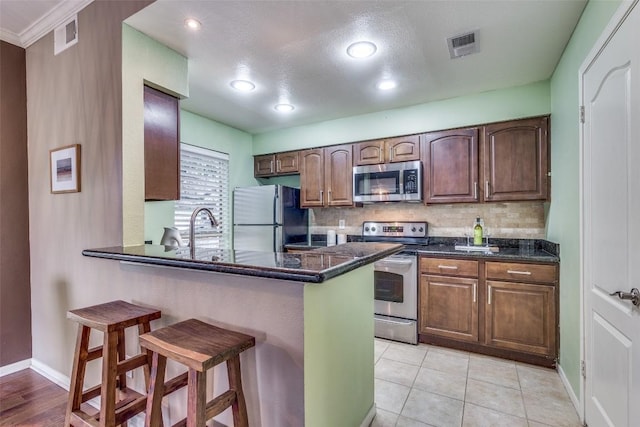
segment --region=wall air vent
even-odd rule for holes
[[[457,58],[478,52],[477,39],[477,33],[475,30],[474,32],[466,33],[458,36],[447,38],[447,42],[450,55],[451,59]]]
[[[54,29],[54,54],[57,55],[68,48],[74,45],[78,42],[78,22],[77,15],[75,15],[58,27]]]

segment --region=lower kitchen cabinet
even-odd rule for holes
[[[556,339],[556,324],[555,285],[530,284],[509,282],[487,281],[487,302],[485,314],[485,343],[493,347],[555,357]]]
[[[421,342],[445,346],[552,367],[556,364],[558,339],[558,264],[539,264],[523,262],[509,262],[431,257],[421,256],[420,265],[419,338]]]
[[[423,303],[420,308],[420,333],[437,335],[466,341],[477,342],[479,337],[478,332],[478,326],[477,279],[426,275],[422,274],[420,281],[420,298]]]

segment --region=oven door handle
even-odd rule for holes
[[[407,325],[412,323],[412,321],[411,319],[407,319],[399,320],[401,319],[395,320],[396,319],[391,319],[385,316],[384,321],[386,323],[396,324],[401,325]]]

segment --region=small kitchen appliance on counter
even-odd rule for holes
[[[374,309],[375,328],[374,333],[376,337],[409,343],[417,344],[418,283],[417,268],[417,255],[407,250],[374,263]],[[385,222],[365,221],[363,225],[362,237],[364,242],[388,242],[401,243],[407,245],[426,245],[428,224],[424,222]]]

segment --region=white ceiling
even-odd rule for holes
[[[586,4],[586,0],[489,0],[347,1],[181,0],[158,0],[125,22],[189,58],[190,97],[182,102],[183,108],[251,133],[261,132],[394,108],[545,80],[550,77]],[[61,9],[61,5],[87,3],[92,0],[0,0],[0,25],[5,41],[7,30],[22,37],[45,6]],[[451,60],[445,39],[471,30],[478,30],[479,53]],[[378,45],[378,52],[372,58],[357,60],[346,56],[345,49],[351,42],[369,39]],[[230,88],[229,81],[240,78],[249,79],[258,86],[252,93],[239,93]],[[386,92],[377,91],[374,84],[384,76],[398,81],[397,89]],[[184,27],[184,18],[194,17],[203,23],[200,32],[190,32]],[[290,114],[277,113],[272,107],[283,100],[294,104],[296,109]]]

